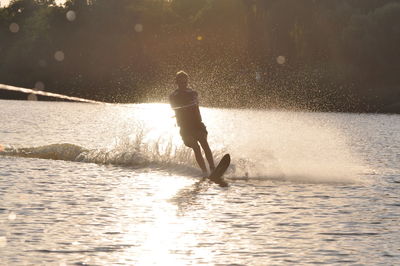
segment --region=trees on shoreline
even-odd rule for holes
[[[398,66],[400,59],[400,3],[395,0],[217,0],[69,0],[62,6],[57,6],[53,0],[13,0],[9,6],[0,9],[0,82],[18,86],[33,87],[59,93],[98,100],[123,102],[161,101],[173,87],[173,75],[177,70],[184,69],[191,75],[192,81],[205,103],[211,106],[240,107],[279,107],[331,111],[382,111],[384,106],[400,100]]]

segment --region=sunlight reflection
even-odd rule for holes
[[[163,104],[141,104],[139,105],[135,105],[135,109],[128,108],[124,109],[124,116],[128,119],[132,119],[132,121],[136,121],[136,127],[138,123],[145,136],[144,141],[149,142],[156,143],[162,146],[171,143],[174,145],[181,145],[181,142],[179,134],[179,130],[175,122],[174,114],[169,105]],[[134,133],[136,136],[137,132]]]
[[[0,248],[7,246],[7,238],[3,236],[1,236],[0,239]]]
[[[13,212],[10,212],[8,216],[8,220],[12,221],[16,219],[17,215]]]
[[[187,265],[187,256],[188,254],[206,258],[210,257],[208,250],[200,249],[196,248],[200,240],[197,233],[203,231],[205,226],[205,221],[201,219],[196,220],[191,217],[183,217],[177,215],[177,206],[168,201],[179,191],[193,182],[186,178],[175,176],[161,176],[158,174],[148,174],[146,180],[154,185],[151,191],[135,191],[144,194],[139,198],[137,194],[132,196],[132,189],[136,189],[138,185],[137,181],[131,179],[126,181],[132,180],[132,184],[126,184],[120,188],[122,193],[128,196],[130,202],[124,202],[131,208],[124,208],[126,213],[120,213],[119,217],[124,217],[113,231],[123,231],[123,243],[141,243],[139,247],[135,247],[129,250],[122,256],[120,261],[135,261],[135,265]],[[146,213],[140,212],[142,208]]]

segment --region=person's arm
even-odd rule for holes
[[[198,97],[198,95],[196,91],[193,91],[191,95],[190,101],[186,104],[180,106],[176,104],[173,98],[174,97],[170,97],[170,101],[172,109],[175,110],[182,109],[194,106],[199,104]]]

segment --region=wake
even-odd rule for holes
[[[153,168],[166,170],[174,172],[193,176],[197,175],[201,172],[195,168],[195,164],[188,151],[184,151],[174,150],[175,156],[171,156],[172,150],[160,154],[158,144],[154,144],[153,149],[159,152],[149,152],[149,147],[144,148],[131,145],[122,147],[121,145],[117,146],[112,149],[88,149],[78,145],[67,143],[60,144],[53,144],[34,147],[24,147],[20,148],[12,147],[7,147],[0,150],[0,156],[6,156],[41,159],[70,161],[72,162],[93,163],[103,165],[108,165],[128,167],[137,169],[146,168]]]
[[[88,149],[78,145],[67,143],[45,145],[36,147],[24,147],[20,148],[12,147],[7,147],[0,150],[0,156],[6,156],[54,160],[60,160],[73,162],[92,163],[103,165],[119,166],[140,169],[148,168],[154,170],[167,171],[171,173],[196,177],[201,177],[201,172],[197,166],[191,150],[186,148],[181,148],[170,145],[161,149],[159,143],[156,142],[151,145],[120,144],[111,149]],[[291,174],[285,174],[271,154],[265,158],[265,162],[258,165],[253,162],[248,158],[237,158],[233,160],[226,173],[225,177],[233,181],[264,181],[306,183],[351,183],[358,182],[353,178],[348,178],[341,176],[343,178],[333,178],[329,176],[322,177],[313,175],[312,173],[308,175],[300,174],[295,171]],[[216,163],[220,160],[225,150],[215,152]]]

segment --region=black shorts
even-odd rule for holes
[[[205,126],[202,122],[201,124],[195,127],[187,128],[181,127],[180,132],[180,134],[185,145],[192,148],[193,147],[198,144],[197,143],[197,142],[203,139],[207,139],[207,137],[208,133]]]

